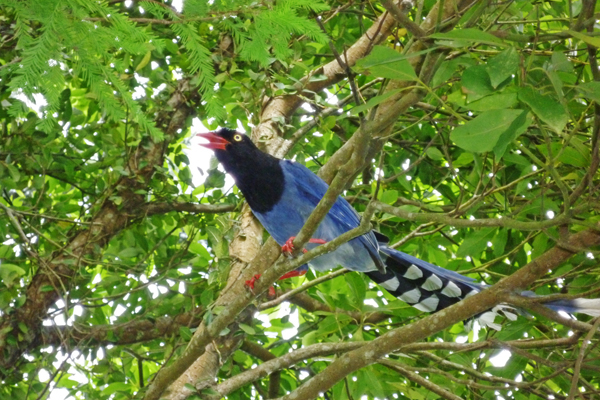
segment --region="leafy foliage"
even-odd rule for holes
[[[596,57],[599,6],[592,2],[481,2],[463,9],[457,18],[438,19],[437,2],[427,1],[406,14],[412,21],[437,21],[423,41],[398,25],[378,26],[386,10],[380,3],[294,0],[270,2],[186,0],[182,11],[163,1],[93,2],[82,0],[0,0],[0,121],[0,351],[1,397],[9,399],[49,398],[142,398],[160,369],[179,360],[195,334],[232,309],[220,302],[242,276],[246,262],[259,251],[243,213],[243,199],[212,159],[197,170],[196,161],[209,156],[199,152],[192,133],[199,121],[211,130],[225,124],[263,133],[260,143],[272,152],[272,139],[261,130],[265,125],[291,145],[286,155],[317,172],[363,127],[389,118],[393,123],[374,132],[368,162],[344,194],[360,213],[373,199],[424,219],[412,220],[378,212],[372,221],[395,248],[491,285],[513,274],[575,234],[598,228],[598,156],[600,74]],[[338,356],[425,317],[358,273],[309,273],[305,277],[276,283],[279,294],[302,287],[303,291],[284,302],[262,295],[211,341],[219,353],[215,375],[179,388],[180,393],[205,398],[274,398],[292,392],[327,368]],[[500,332],[469,329],[459,322],[425,339],[417,350],[402,348],[330,385],[322,396],[329,399],[390,398],[457,398],[565,398],[576,388],[584,396],[599,389],[597,340],[584,345],[586,315],[564,324],[535,313],[504,324]],[[597,249],[564,247],[577,253],[527,288],[540,295],[563,294],[595,298],[599,290]],[[294,361],[231,388],[233,377],[249,377],[264,364],[298,356]],[[352,69],[328,75],[337,61],[330,44]],[[379,43],[367,32],[372,26],[385,34]],[[367,50],[355,63],[348,60],[361,45]],[[272,105],[291,107],[273,117]],[[481,229],[477,221],[497,221]],[[360,93],[351,93],[352,78]]]

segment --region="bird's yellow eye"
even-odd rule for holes
[[[240,142],[242,140],[242,136],[239,134],[237,134],[233,136],[233,138],[235,141]]]

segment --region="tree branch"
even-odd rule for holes
[[[192,312],[188,312],[173,316],[165,316],[154,319],[138,319],[115,325],[104,325],[91,327],[78,325],[70,326],[45,326],[41,333],[41,344],[57,346],[65,345],[65,338],[72,344],[76,346],[94,346],[111,344],[116,345],[127,345],[167,337],[179,333],[180,327],[195,327],[200,323],[203,310],[199,308]]]
[[[139,208],[138,216],[149,216],[159,214],[164,214],[173,211],[195,213],[221,213],[230,212],[235,210],[236,205],[224,204],[189,203],[185,202],[175,202],[171,203],[167,202],[156,202],[152,203],[148,203]]]

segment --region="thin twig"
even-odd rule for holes
[[[583,361],[587,348],[591,342],[591,340],[597,331],[600,324],[600,317],[598,317],[593,324],[592,328],[584,338],[582,343],[580,349],[575,365],[572,378],[570,391],[567,400],[574,400],[576,394],[578,390],[578,382],[581,369]]]

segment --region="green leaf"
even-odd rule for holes
[[[129,247],[120,251],[118,254],[119,259],[131,258],[136,256],[141,253],[141,250],[137,248],[133,247]]]
[[[193,253],[198,255],[203,258],[208,260],[211,259],[210,253],[208,251],[203,244],[197,241],[193,241],[189,246],[189,250]]]
[[[579,32],[569,30],[565,31],[570,34],[574,37],[581,40],[586,43],[590,45],[595,47],[600,48],[600,38],[596,37],[589,36]]]
[[[463,90],[467,95],[469,100],[472,101],[488,95],[494,93],[494,89],[491,83],[490,77],[486,67],[482,65],[478,65],[469,68],[464,71],[461,79]]]
[[[255,335],[256,333],[255,329],[247,324],[239,323],[239,327],[246,333],[250,335]]]
[[[445,157],[444,156],[440,150],[436,147],[429,147],[426,151],[426,153],[428,156],[430,158],[437,161],[441,160]]]
[[[493,244],[492,250],[493,250],[494,257],[499,257],[504,254],[504,252],[508,239],[508,230],[506,229],[499,229],[497,234],[492,242]]]
[[[210,305],[213,301],[214,293],[212,290],[205,290],[201,293],[200,300],[201,304],[206,307]]]
[[[479,153],[485,152],[493,150],[505,132],[511,129],[512,123],[524,112],[521,110],[497,110],[483,113],[474,119],[454,129],[450,137],[458,146],[468,151]]]
[[[188,383],[187,382],[184,386],[186,389],[192,392],[196,392],[197,391],[196,387]]]
[[[554,51],[551,58],[552,62],[553,69],[557,71],[561,71],[569,73],[572,73],[574,69],[572,64],[564,53],[560,51]]]
[[[471,101],[464,106],[470,110],[482,112],[497,109],[508,109],[514,107],[518,102],[516,93],[500,93],[498,94],[493,94],[480,98],[477,100]]]
[[[357,66],[363,69],[368,69],[374,76],[392,79],[413,81],[418,79],[418,78],[411,65],[403,56],[396,51],[390,48],[382,46],[375,46],[371,54],[358,62],[357,61]]]
[[[383,203],[393,205],[397,200],[399,196],[399,195],[397,190],[385,190],[381,195],[380,201]]]
[[[136,67],[135,70],[136,72],[144,68],[149,62],[151,58],[151,53],[149,50],[144,56],[140,62]]]
[[[492,85],[495,89],[500,84],[517,72],[517,69],[519,65],[520,59],[519,55],[514,47],[509,47],[488,61],[487,66]]]
[[[0,260],[5,258],[12,257],[14,254],[13,247],[15,246],[0,245]]]
[[[521,114],[514,120],[506,131],[502,133],[498,141],[493,150],[495,155],[498,159],[502,158],[509,144],[513,142],[518,137],[522,134],[527,131],[528,127],[533,123],[533,119],[527,110],[523,110]]]
[[[0,263],[0,277],[5,285],[9,287],[13,285],[14,281],[24,275],[25,275],[26,271],[22,268],[16,265],[7,263]]]
[[[20,331],[25,334],[28,334],[29,330],[29,329],[25,323],[21,322],[18,323],[19,329]]]
[[[530,87],[524,87],[519,92],[519,100],[528,105],[535,114],[544,122],[549,125],[552,129],[558,133],[561,133],[568,121],[568,115],[562,105],[552,97],[542,94]]]
[[[103,397],[107,397],[117,392],[126,392],[130,393],[131,392],[132,386],[126,383],[120,382],[113,382],[103,389],[101,393]]]
[[[453,165],[455,168],[459,168],[470,164],[473,163],[474,159],[473,154],[469,152],[463,152],[454,160]]]
[[[12,178],[14,182],[18,182],[20,179],[21,174],[20,173],[18,169],[13,165],[12,164],[8,164],[6,165]]]
[[[225,249],[226,243],[224,240],[223,234],[216,226],[210,226],[206,228],[209,235],[209,239],[212,247],[212,249],[216,256],[220,258],[227,256],[227,250]]]
[[[476,230],[472,231],[463,241],[457,252],[457,257],[464,257],[468,256],[475,257],[479,257],[482,251],[488,247],[488,242],[491,242],[493,238],[496,233],[497,228],[482,228],[484,229]]]
[[[355,306],[359,309],[362,309],[363,302],[365,297],[366,290],[366,286],[364,281],[357,273],[353,272],[344,275],[346,282],[351,290],[351,291]]]
[[[579,93],[581,97],[589,99],[594,101],[600,104],[600,82],[592,81],[594,82],[587,82],[580,85],[575,88]]]
[[[351,109],[350,111],[352,115],[356,115],[360,113],[376,106],[383,102],[394,95],[401,92],[400,88],[399,89],[391,90],[381,95],[374,97],[370,99],[365,103]]]

